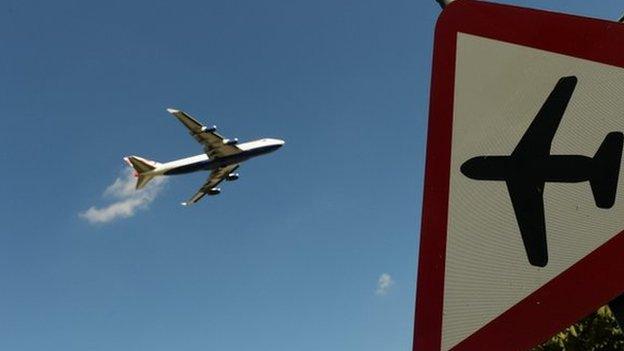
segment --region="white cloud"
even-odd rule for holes
[[[83,212],[79,213],[80,217],[93,224],[98,223],[107,223],[120,218],[128,218],[133,216],[137,210],[146,209],[150,203],[154,200],[163,188],[165,178],[161,177],[155,178],[141,190],[135,190],[136,179],[133,174],[132,170],[128,168],[123,175],[117,178],[114,183],[107,187],[104,193],[104,197],[116,199],[116,201],[104,207],[99,207],[93,206]]]
[[[377,295],[385,295],[388,291],[395,283],[390,274],[386,273],[384,273],[378,278],[377,287],[377,288],[375,292]]]

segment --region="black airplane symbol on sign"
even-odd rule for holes
[[[607,135],[593,158],[580,155],[550,155],[552,141],[578,81],[574,75],[559,80],[510,156],[477,156],[463,163],[460,169],[463,174],[469,178],[477,180],[502,181],[506,183],[529,262],[532,266],[545,267],[548,262],[548,255],[544,209],[543,193],[545,182],[554,182],[573,183],[589,181],[595,202],[597,207],[607,209],[614,205],[616,195],[624,135],[620,132],[612,132]]]

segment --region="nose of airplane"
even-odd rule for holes
[[[280,147],[282,147],[285,143],[285,141],[284,140],[276,139],[275,141],[277,146]]]
[[[462,164],[460,168],[461,173],[470,178],[473,173],[474,165],[474,159],[470,159]]]
[[[460,168],[461,173],[467,177],[473,179],[479,178],[479,171],[483,163],[484,157],[475,157],[470,159],[462,164]]]

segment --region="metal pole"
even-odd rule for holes
[[[447,5],[451,3],[454,0],[436,0],[436,3],[437,1],[439,5],[443,8]]]

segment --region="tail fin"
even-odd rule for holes
[[[624,140],[624,134],[620,132],[612,132],[607,135],[593,158],[593,169],[590,178],[590,184],[597,207],[602,208],[611,208],[614,204],[617,191],[618,180]]]
[[[155,169],[158,164],[157,162],[149,160],[135,156],[124,157],[124,159],[127,163],[134,168],[137,179],[136,188],[137,190],[143,188],[152,178],[156,176],[155,174],[150,174],[149,172]]]

